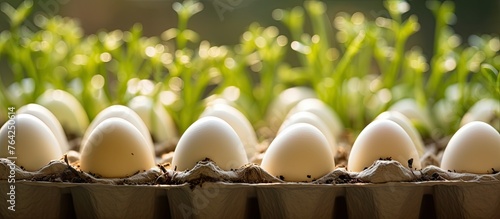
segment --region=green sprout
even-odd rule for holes
[[[500,99],[500,75],[498,71],[498,69],[494,68],[492,65],[485,63],[481,65],[481,73],[483,77],[485,82],[484,84],[486,84],[488,89],[495,99]]]
[[[224,98],[243,112],[257,129],[266,125],[264,118],[272,101],[281,91],[294,86],[306,86],[315,90],[317,97],[334,109],[349,132],[358,133],[379,114],[400,100],[409,99],[416,102],[419,107],[430,112],[436,121],[441,117],[450,118],[426,128],[437,126],[436,130],[423,130],[436,138],[453,133],[458,129],[460,119],[474,103],[483,98],[500,99],[500,55],[500,41],[498,35],[469,36],[467,43],[451,29],[456,19],[453,2],[429,1],[427,5],[435,16],[436,24],[432,57],[426,57],[418,46],[406,50],[407,42],[420,28],[417,16],[404,14],[410,12],[410,4],[405,1],[383,1],[388,16],[369,19],[359,12],[351,14],[341,12],[330,18],[326,6],[322,1],[309,1],[290,9],[275,9],[271,16],[287,28],[283,33],[278,27],[252,23],[242,35],[237,45],[216,45],[204,40],[188,25],[191,18],[204,9],[202,3],[191,0],[173,3],[172,7],[178,17],[177,27],[166,30],[159,36],[145,37],[139,23],[127,30],[102,31],[85,36],[82,29],[75,20],[58,16],[47,17],[35,15],[36,30],[25,27],[34,3],[26,0],[17,9],[6,3],[1,4],[1,11],[6,14],[11,28],[0,32],[0,56],[9,69],[0,78],[0,101],[10,106],[19,106],[35,101],[45,90],[53,88],[68,91],[79,99],[91,120],[102,109],[112,104],[126,104],[136,96],[146,96],[167,109],[181,133],[198,118],[208,101],[217,98]],[[297,55],[298,63],[286,62],[289,54]],[[455,110],[433,111],[450,107]]]

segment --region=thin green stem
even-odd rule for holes
[[[357,53],[360,49],[365,38],[365,32],[361,31],[351,43],[347,48],[345,53],[338,63],[334,71],[334,74],[331,76],[333,80],[333,86],[326,102],[332,105],[334,109],[344,121],[343,120],[344,125],[349,123],[348,113],[346,113],[350,110],[346,108],[346,101],[336,101],[343,98],[342,89],[345,79],[345,73],[351,63],[353,58]]]
[[[440,67],[442,61],[447,52],[445,33],[446,29],[451,21],[453,16],[454,5],[452,2],[446,1],[439,5],[435,2],[429,2],[434,12],[436,23],[434,39],[434,52],[433,56],[431,60],[431,64],[432,70],[427,85],[427,89],[429,96],[433,95],[438,97],[441,93],[438,88],[441,86],[442,81],[442,77],[444,73],[444,68]]]

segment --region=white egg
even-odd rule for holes
[[[328,106],[322,101],[318,99],[314,98],[309,98],[301,101],[294,107],[290,111],[287,117],[289,117],[295,113],[300,112],[310,112],[316,115],[326,124],[330,131],[336,138],[340,136],[343,130],[343,126],[341,121],[337,114]]]
[[[495,129],[500,130],[500,100],[490,99],[482,99],[475,103],[462,118],[461,122],[461,126],[462,126],[473,121],[481,121],[492,125]]]
[[[149,148],[154,155],[154,148],[152,139],[147,127],[137,113],[131,109],[125,106],[121,105],[114,105],[108,107],[103,110],[94,118],[89,126],[86,131],[82,139],[81,143],[83,146],[92,132],[100,123],[109,118],[121,118],[128,121],[138,129],[141,133],[145,139],[147,143],[147,148]],[[80,151],[84,150],[81,146]]]
[[[199,119],[190,126],[184,133],[179,140],[173,156],[172,165],[173,168],[178,171],[183,171],[193,168],[197,162],[208,158],[215,162],[221,169],[225,170],[236,169],[248,163],[248,161],[243,144],[237,134],[229,124],[223,120],[216,117],[208,116]]]
[[[304,181],[311,181],[319,178],[334,170],[335,164],[327,140],[320,130],[312,125],[304,123],[298,123],[290,126],[283,130],[271,143],[265,154],[261,164],[261,167],[270,174],[287,181],[299,182]]]
[[[99,175],[106,178],[121,178],[130,176],[139,171],[148,170],[155,167],[155,162],[147,141],[138,129],[129,122],[121,118],[109,118],[99,123],[91,133],[83,146],[83,150],[81,154],[81,160],[80,167],[82,171],[89,172]]]
[[[28,104],[16,110],[18,114],[29,114],[34,116],[38,118],[46,124],[57,139],[63,153],[69,151],[69,145],[64,131],[61,125],[57,119],[52,112],[51,112],[46,108],[38,104]]]
[[[304,123],[312,125],[320,130],[321,132],[326,138],[333,157],[335,157],[335,156],[337,152],[337,143],[335,138],[330,130],[322,120],[316,115],[312,113],[308,112],[299,112],[292,115],[284,121],[279,130],[278,134],[280,133],[287,128],[294,124],[303,123]]]
[[[155,102],[151,97],[143,96],[137,96],[129,101],[128,106],[137,113],[144,122],[145,123],[155,142],[162,142],[175,140],[176,141],[178,137],[177,130],[174,121],[164,107],[160,104]]]
[[[268,124],[272,130],[277,131],[279,127],[291,109],[299,102],[307,98],[312,98],[316,97],[315,91],[308,87],[292,87],[283,91],[276,97],[273,100],[270,104],[267,111],[266,120]]]
[[[416,101],[414,99],[406,98],[408,99],[403,99],[398,101],[391,106],[388,110],[391,111],[395,111],[399,112],[404,115],[417,127],[421,127],[423,130],[428,131],[433,130],[433,124],[427,111],[418,105]]]
[[[355,141],[352,147],[348,161],[348,170],[354,172],[360,172],[365,168],[371,166],[376,160],[381,159],[390,158],[399,162],[404,166],[408,167],[408,160],[413,159],[412,169],[421,169],[420,158],[416,149],[410,137],[401,126],[394,122],[389,120],[375,120],[363,129]]]
[[[220,103],[208,106],[201,115],[200,117],[213,116],[222,119],[226,122],[235,130],[243,144],[247,155],[247,158],[251,158],[257,154],[257,147],[258,141],[253,127],[244,114],[235,108],[229,105]]]
[[[51,111],[56,117],[61,124],[65,131],[70,134],[74,134],[78,136],[82,136],[89,123],[87,115],[83,107],[80,103],[74,96],[67,92],[62,90],[57,90],[49,89],[39,96],[36,102]]]
[[[487,123],[476,121],[465,124],[455,133],[450,140],[443,154],[441,165],[441,169],[459,172],[463,172],[481,174],[491,173],[493,170],[498,171],[500,170],[500,133]]]
[[[27,114],[17,114],[14,120],[10,120],[1,127],[0,132],[0,157],[4,158],[11,157],[18,157],[15,160],[16,165],[20,166],[29,171],[36,171],[48,164],[50,161],[60,159],[62,156],[62,151],[56,138],[45,123],[33,115]],[[15,153],[13,154],[8,153],[11,149]]]
[[[398,112],[394,111],[387,111],[380,114],[380,115],[376,117],[376,120],[385,119],[390,120],[396,123],[402,127],[409,136],[414,144],[420,156],[422,156],[425,151],[424,144],[422,138],[418,132],[409,119],[402,114]]]

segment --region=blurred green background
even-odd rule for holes
[[[42,82],[49,79],[45,76],[69,72],[79,79],[99,72],[103,74],[111,73],[109,88],[114,89],[118,86],[117,97],[108,92],[108,99],[121,103],[126,103],[125,93],[128,80],[134,77],[144,78],[153,76],[158,83],[162,78],[162,74],[169,70],[163,82],[167,84],[169,77],[182,77],[184,81],[197,80],[192,87],[179,90],[180,99],[188,103],[176,105],[175,109],[179,112],[184,108],[201,107],[202,98],[213,90],[206,88],[217,83],[217,77],[207,73],[213,66],[228,75],[225,86],[239,86],[249,98],[248,102],[262,103],[249,115],[255,115],[254,122],[262,118],[273,95],[286,86],[301,84],[312,85],[322,100],[328,103],[345,119],[344,123],[349,124],[351,119],[357,121],[356,126],[360,129],[378,113],[389,106],[391,100],[396,101],[405,97],[414,97],[429,110],[441,99],[446,97],[447,88],[458,84],[460,97],[452,103],[461,108],[455,113],[458,119],[468,110],[469,106],[482,96],[472,92],[473,84],[490,89],[492,95],[498,95],[496,71],[486,71],[486,77],[472,77],[469,73],[479,71],[480,60],[490,62],[498,69],[498,36],[500,32],[500,0],[487,0],[479,2],[457,1],[452,4],[433,4],[435,15],[427,6],[429,1],[410,0],[406,3],[375,1],[324,1],[329,24],[324,25],[322,18],[323,4],[293,0],[288,1],[240,0],[200,0],[205,9],[189,19],[188,29],[198,33],[201,39],[210,42],[210,46],[228,45],[230,51],[235,44],[247,45],[246,50],[229,57],[239,63],[257,60],[261,66],[253,70],[251,64],[229,69],[223,59],[225,55],[207,58],[195,55],[190,57],[192,50],[200,48],[207,43],[183,47],[187,37],[184,25],[190,14],[199,12],[198,3],[194,9],[180,10],[185,6],[170,0],[43,0],[33,2],[34,11],[20,29],[13,28],[13,33],[31,37],[27,28],[43,37],[44,32],[37,29],[44,26],[40,15],[51,17],[58,15],[76,20],[86,36],[87,42],[78,42],[79,34],[72,34],[73,25],[63,26],[52,26],[57,35],[75,36],[70,47],[82,50],[94,50],[100,58],[92,64],[84,63],[86,56],[76,53],[74,57],[78,64],[62,55],[60,60],[65,60],[78,70],[55,69],[60,65],[53,53],[33,54],[30,48],[18,43],[22,38],[11,37],[5,45],[10,45],[10,55],[19,79],[29,74],[41,84],[30,98],[34,99],[44,90]],[[378,17],[392,18],[397,25],[388,32],[376,32],[387,27],[377,23],[369,41],[363,41],[365,35],[353,28],[351,33],[353,41],[340,40],[332,23],[334,19],[350,17],[356,12],[361,12],[365,16],[353,16],[373,23]],[[368,101],[358,88],[347,90],[351,78],[365,76],[373,73],[382,75],[384,85],[370,93],[376,98],[389,92],[398,96],[389,96],[384,103],[370,113],[361,112],[350,113],[348,102],[356,106]],[[318,34],[331,42],[320,41],[312,53],[288,52],[275,39],[278,34],[268,34],[270,43],[258,47],[257,40],[248,35],[264,36],[263,28],[255,28],[275,26],[290,39],[297,40],[302,33]],[[167,40],[175,36],[176,41],[175,62],[163,65],[160,57],[144,54],[147,45],[141,36],[160,36],[165,30],[174,29],[179,26],[180,33],[167,31]],[[289,28],[273,18],[274,9],[290,9],[304,4],[309,18],[301,19],[300,13],[294,13],[293,21],[306,21],[303,30],[301,25],[290,28],[294,33],[294,37],[290,37]],[[130,40],[111,49],[101,50],[94,33],[107,34],[117,29],[127,31],[138,23],[142,25],[132,29]],[[7,60],[2,57],[0,61],[0,77],[6,86],[13,80]],[[333,46],[343,52],[342,57],[335,67],[331,66],[336,60],[326,50]],[[197,115],[183,112],[179,118],[184,129]],[[476,37],[474,48],[469,48],[468,36],[492,34],[495,40],[490,41],[491,36]],[[9,29],[6,15],[0,13],[0,31]],[[103,51],[111,52],[115,59],[109,65],[102,59]],[[336,25],[344,35],[354,27],[338,25],[340,21],[336,19]],[[92,92],[84,92],[81,102],[90,103]],[[199,77],[191,75],[193,71],[204,75],[206,84],[200,83]],[[6,2],[16,9],[22,1],[10,0]],[[44,69],[36,66],[43,61],[54,64]],[[399,66],[406,63],[403,77],[399,77]],[[261,74],[247,75],[246,67]],[[421,47],[425,58],[421,56],[420,50],[412,50],[413,46]],[[487,47],[477,46],[488,41],[494,42]],[[183,19],[179,22],[173,4]],[[358,99],[345,95],[350,90]],[[92,77],[86,77],[84,84],[90,84]],[[246,39],[240,40],[243,33],[248,30]],[[366,42],[368,46],[361,50],[359,45]],[[9,11],[9,7],[3,4],[2,11]],[[235,71],[247,80],[234,76]],[[68,30],[70,34],[62,34],[60,30]],[[322,80],[333,73],[331,80]],[[404,26],[399,26],[400,21],[407,21]],[[87,105],[87,110],[99,111]],[[182,64],[188,58],[190,65]],[[393,32],[398,36],[395,44]],[[288,42],[287,49],[295,44]],[[193,91],[200,91],[198,95],[193,95]],[[58,84],[63,87],[67,80]],[[414,17],[418,17],[418,26]],[[286,55],[283,61],[281,53]],[[377,19],[381,22],[387,19]],[[400,13],[404,13],[401,20]],[[142,65],[145,60],[148,64]]]
[[[84,30],[86,35],[95,33],[101,30],[111,31],[117,29],[128,30],[136,23],[142,23],[144,36],[158,36],[164,31],[177,25],[177,17],[171,5],[175,1],[167,0],[41,0],[34,2],[34,12],[29,20],[33,20],[36,14],[53,15],[59,15],[77,19]],[[257,22],[264,26],[277,26],[283,34],[289,35],[282,24],[272,18],[272,10],[279,8],[285,9],[303,5],[303,1],[293,0],[279,0],[275,1],[259,0],[201,0],[205,9],[190,20],[189,28],[199,33],[202,40],[207,40],[214,45],[232,45],[238,43],[241,35],[252,22]],[[457,20],[453,27],[456,33],[464,38],[461,42],[466,42],[468,36],[474,34],[478,35],[485,34],[500,34],[500,1],[496,0],[470,1],[455,1]],[[435,22],[431,12],[426,6],[426,1],[409,0],[410,10],[405,17],[413,14],[417,15],[421,26],[420,31],[409,39],[407,46],[409,49],[414,45],[418,45],[423,48],[424,53],[427,57],[431,57]],[[371,21],[380,16],[388,16],[381,0],[377,1],[364,0],[360,1],[340,0],[336,1],[324,1],[328,6],[327,14],[331,21],[339,11],[348,13],[361,12]],[[4,14],[0,14],[0,31],[8,28],[7,20]],[[19,0],[6,0],[12,6],[16,7],[23,1]]]

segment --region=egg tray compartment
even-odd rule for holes
[[[126,185],[153,180],[152,175],[168,176],[169,171],[163,173],[153,171],[137,174],[127,179],[98,179],[93,183],[80,183],[37,181],[25,179],[16,181],[16,211],[11,213],[4,204],[0,211],[0,218],[95,218],[500,218],[500,173],[481,175],[452,173],[430,165],[421,171],[411,171],[394,161],[378,161],[361,173],[350,173],[342,169],[338,169],[312,183],[287,183],[264,173],[258,176],[255,171],[257,166],[249,166],[251,176],[246,179],[239,177],[242,181],[250,180],[254,175],[271,183],[239,183],[230,177],[237,177],[238,171],[221,171],[211,161],[198,163],[194,170],[179,173],[177,184],[135,185]],[[5,178],[8,168],[6,160],[1,158],[0,191],[5,199],[10,185]],[[64,162],[53,162],[40,171],[52,171],[47,178],[63,170]],[[16,168],[21,178],[30,175]],[[425,181],[415,181],[431,176]],[[30,173],[32,177],[41,172]]]

